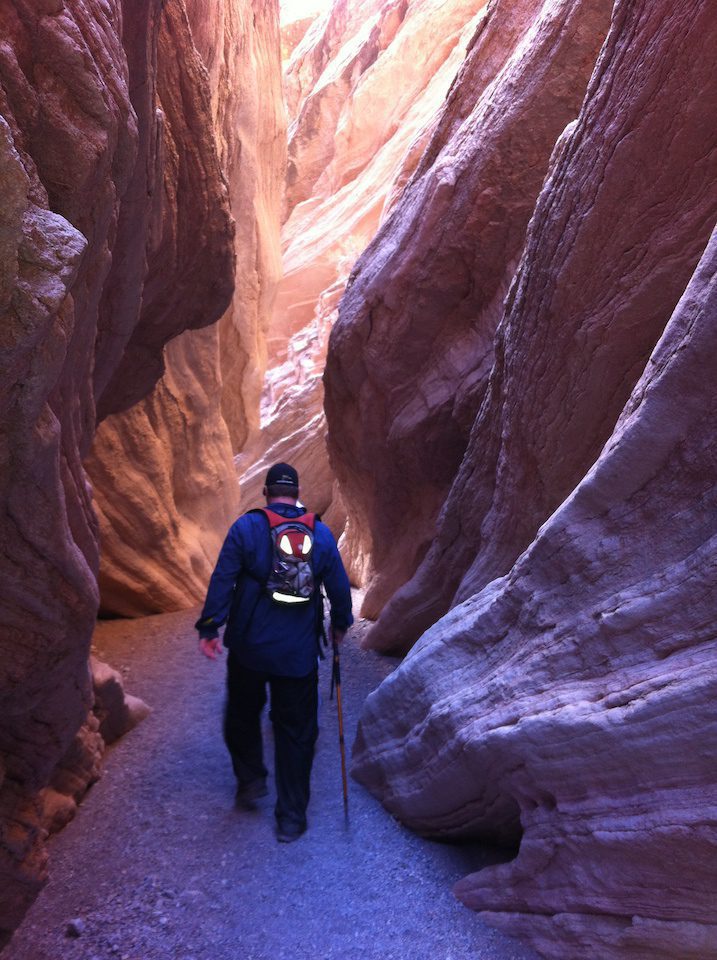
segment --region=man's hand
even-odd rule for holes
[[[217,660],[221,655],[222,651],[220,639],[218,636],[210,639],[204,638],[200,638],[199,645],[199,649],[202,654],[212,660]]]
[[[346,631],[338,628],[332,625],[331,630],[331,634],[333,643],[340,644],[345,637]]]

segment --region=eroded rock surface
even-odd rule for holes
[[[77,777],[73,797],[94,774],[93,747],[74,750],[93,701],[87,658],[97,607],[98,532],[82,462],[94,434],[96,400],[105,412],[122,408],[148,392],[161,371],[163,342],[186,328],[208,325],[223,311],[231,291],[232,244],[226,190],[220,179],[203,179],[202,150],[190,137],[202,101],[187,88],[175,111],[161,112],[157,95],[159,36],[162,2],[51,0],[31,5],[19,1],[0,5],[0,184],[3,196],[0,236],[0,305],[2,318],[0,487],[4,506],[1,568],[0,709],[0,946],[45,880],[44,815],[38,793],[59,778]],[[192,296],[181,288],[187,272],[214,289],[209,307],[198,313]],[[206,232],[203,248],[189,251],[185,218]],[[185,60],[181,46],[173,48],[169,72]],[[168,116],[174,121],[172,141],[161,136]],[[176,0],[165,11],[182,19],[182,3]],[[172,211],[163,203],[168,195],[175,200]]]
[[[496,338],[496,360],[459,474],[441,515],[438,537],[415,579],[388,604],[374,642],[406,646],[427,627],[399,670],[367,701],[355,750],[354,773],[402,820],[425,834],[521,840],[516,861],[467,877],[456,893],[488,920],[526,938],[547,958],[570,960],[717,958],[717,916],[714,905],[717,792],[715,788],[715,553],[716,527],[713,381],[717,342],[717,233],[716,147],[714,127],[707,118],[717,100],[717,24],[707,1],[680,7],[620,1],[579,116],[561,138],[531,221],[522,258]]]
[[[608,25],[612,3],[599,0],[495,3],[479,27],[465,63],[449,95],[418,168],[383,228],[355,266],[332,336],[325,378],[332,461],[374,570],[362,612],[375,619],[390,595],[412,575],[433,537],[436,517],[465,452],[471,426],[483,398],[494,355],[494,334],[525,237],[525,233],[557,136],[576,115]]]
[[[717,466],[713,438],[717,423],[712,396],[717,354],[717,232],[598,460],[507,575],[456,607],[421,638],[400,669],[367,700],[354,762],[356,776],[380,795],[390,810],[420,831],[443,835],[523,836],[517,860],[466,878],[457,885],[458,896],[498,925],[529,938],[546,957],[600,960],[650,957],[707,960],[717,957],[717,917],[712,892],[717,881],[717,790],[714,778],[717,736],[714,551],[717,544]]]
[[[468,44],[484,11],[484,0],[445,3],[432,0],[345,2],[341,0],[309,27],[285,70],[285,86],[290,118],[286,214],[282,235],[284,275],[278,290],[266,347],[272,359],[264,396],[260,435],[251,436],[239,462],[239,468],[270,458],[265,439],[282,431],[282,417],[297,423],[302,417],[312,438],[322,438],[302,477],[307,492],[333,487],[334,477],[323,446],[326,427],[315,378],[323,370],[329,334],[350,268],[372,238],[417,163],[444,98],[463,61]],[[299,441],[284,447],[288,460],[304,459]],[[352,545],[356,571],[365,563],[360,546]],[[252,488],[252,476],[242,476],[242,487]],[[337,500],[333,512],[337,519],[344,509]]]
[[[185,335],[180,346],[173,343],[165,351],[166,374],[149,397],[123,415],[111,417],[101,425],[88,468],[97,491],[103,545],[100,578],[103,611],[130,616],[179,609],[201,601],[224,535],[239,508],[239,487],[231,456],[258,422],[260,380],[265,366],[265,329],[279,271],[279,210],[286,151],[284,114],[281,100],[277,10],[275,4],[230,3],[214,4],[193,0],[187,4],[194,46],[189,53],[195,75],[183,81],[212,102],[198,113],[203,127],[194,131],[196,143],[221,163],[237,225],[234,248],[237,282],[232,301],[216,332]],[[205,270],[203,278],[193,278],[196,308],[216,317],[207,283],[215,284],[214,274]],[[190,248],[197,251],[196,220],[188,220]],[[170,99],[181,89],[176,78],[167,78]],[[221,182],[221,176],[208,169],[204,178],[210,183]],[[128,461],[125,471],[114,468],[120,454]],[[173,35],[190,27],[180,20],[173,27]],[[172,41],[163,27],[159,43]]]
[[[638,6],[631,19],[623,6],[619,7],[578,121],[561,139],[532,220],[520,268],[509,297],[495,343],[495,361],[480,412],[472,428],[470,442],[439,521],[437,535],[413,579],[391,599],[369,641],[380,648],[406,648],[451,605],[506,572],[537,531],[594,462],[698,260],[717,216],[715,134],[708,119],[717,95],[717,85],[710,65],[716,39],[712,27],[700,32],[678,13],[650,15]],[[685,102],[684,89],[693,91]]]
[[[201,602],[227,527],[235,519],[240,500],[228,431],[221,414],[218,330],[214,328],[184,333],[165,347],[166,371],[149,398],[122,414],[110,416],[101,423],[87,467],[94,487],[94,503],[99,522],[102,549],[99,574],[100,606],[102,613],[130,617],[181,609]]]
[[[267,361],[266,340],[269,318],[281,272],[279,221],[286,161],[286,118],[282,95],[279,13],[278,0],[247,0],[217,3],[212,0],[186,0],[197,48],[209,72],[215,130],[236,223],[236,282],[233,300],[220,325],[223,416],[229,428],[233,451],[239,451],[259,422],[259,400]]]

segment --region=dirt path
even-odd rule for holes
[[[289,846],[275,842],[271,795],[255,813],[233,809],[233,777],[219,732],[225,667],[198,656],[192,626],[197,613],[187,612],[100,625],[95,642],[102,657],[124,672],[127,689],[153,705],[152,716],[108,752],[103,779],[91,790],[74,822],[51,843],[51,879],[6,951],[2,960],[296,960],[531,960],[535,954],[487,927],[453,898],[449,888],[458,877],[491,861],[491,854],[478,848],[457,848],[423,841],[398,825],[364,789],[350,781],[350,825],[344,823],[334,704],[328,701],[329,670],[322,664],[320,723],[307,835]],[[362,700],[394,666],[391,662],[361,651],[347,638],[342,665],[348,744],[352,742]],[[69,920],[80,918],[83,931],[77,939],[65,935]]]

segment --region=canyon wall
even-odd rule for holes
[[[351,266],[373,237],[417,163],[437,113],[463,61],[469,43],[484,13],[485,0],[462,0],[446,3],[435,0],[338,0],[310,25],[285,68],[285,89],[290,121],[285,221],[282,232],[283,271],[266,343],[273,362],[268,372],[262,408],[261,433],[250,438],[237,461],[246,503],[255,501],[266,469],[278,454],[301,465],[302,487],[311,508],[327,514],[337,535],[345,526],[345,513],[326,454],[322,375],[330,331]],[[345,557],[356,581],[360,580],[362,559],[347,550]]]
[[[371,639],[379,647],[411,649],[403,664],[367,701],[355,747],[354,772],[396,816],[424,834],[448,837],[484,836],[521,843],[516,860],[461,880],[457,895],[491,922],[527,939],[546,957],[573,960],[644,958],[710,960],[717,957],[715,789],[715,524],[714,381],[717,338],[717,135],[711,119],[717,102],[717,22],[708,0],[683,5],[617,0],[609,32],[577,118],[559,137],[528,228],[519,267],[498,322],[493,362],[466,449],[427,554],[416,574],[385,608]],[[333,426],[342,398],[337,372],[349,378],[350,311],[361,305],[362,275],[382,268],[389,284],[412,248],[395,240],[399,208],[359,264],[330,346],[328,381],[333,396],[332,450],[338,459],[344,447]],[[355,336],[357,396],[374,335],[370,324]],[[392,401],[388,390],[365,408],[347,399],[364,422]],[[370,463],[392,447],[385,442],[362,451]],[[399,330],[404,301],[395,300],[393,324]],[[398,501],[403,488],[387,487]]]
[[[612,35],[619,50],[610,66],[627,89],[614,88],[604,65],[611,47],[605,50],[577,130],[570,128],[557,144],[552,169],[535,211],[518,277],[513,283],[489,357],[495,352],[495,365],[483,370],[474,399],[483,405],[470,430],[467,457],[450,471],[451,425],[462,418],[464,397],[474,389],[470,375],[461,380],[460,363],[485,362],[486,355],[469,336],[448,348],[443,306],[424,309],[435,349],[423,346],[436,381],[427,368],[420,390],[411,392],[408,373],[399,374],[400,352],[388,377],[372,377],[391,349],[376,334],[381,298],[408,258],[405,284],[410,285],[411,248],[395,238],[401,220],[395,216],[359,262],[333,334],[327,373],[329,419],[341,417],[341,430],[332,431],[331,444],[336,469],[350,504],[376,539],[386,529],[391,547],[373,551],[381,600],[401,583],[395,570],[410,570],[409,552],[389,508],[408,474],[420,494],[428,483],[422,476],[443,467],[454,481],[433,538],[433,512],[427,517],[416,576],[383,609],[369,642],[381,649],[405,649],[451,605],[505,572],[596,457],[696,263],[715,218],[715,198],[707,185],[714,172],[707,118],[712,108],[710,77],[669,51],[675,62],[671,79],[665,80],[642,46],[650,41]],[[680,83],[694,81],[703,91],[678,112]],[[404,346],[421,350],[421,328],[412,319]],[[377,463],[381,466],[380,497],[362,463]],[[406,384],[402,406],[381,383],[402,383]],[[420,506],[412,511],[411,536],[422,534]],[[448,408],[452,420],[426,395],[426,383]],[[435,454],[425,464],[415,452],[424,441]],[[633,75],[649,77],[639,92],[629,87]],[[450,356],[443,374],[436,353],[445,348]],[[439,428],[437,440],[430,431],[434,408]],[[401,306],[390,327],[395,332],[404,314]],[[447,246],[458,263],[454,231]],[[460,147],[451,140],[445,149],[450,159]],[[402,433],[413,440],[402,457]],[[352,445],[346,445],[347,428],[355,431]],[[540,352],[534,346],[541,336],[547,345]],[[631,217],[617,217],[616,211],[628,209]],[[440,485],[432,501],[440,504]]]
[[[232,456],[258,422],[260,385],[266,362],[264,335],[280,269],[279,220],[286,156],[285,119],[282,101],[277,4],[254,2],[208,4],[202,0],[188,0],[186,25],[197,48],[184,78],[169,78],[165,85],[175,97],[182,94],[181,81],[190,88],[208,90],[201,139],[216,146],[236,223],[234,250],[237,280],[232,300],[216,331],[191,332],[165,349],[166,374],[149,397],[125,413],[110,417],[101,423],[87,467],[96,492],[102,544],[100,575],[101,609],[107,613],[132,616],[185,608],[202,600],[225,533],[239,511],[239,488]],[[189,224],[191,244],[197,246],[196,230]],[[128,465],[120,471],[115,467],[120,457]]]
[[[332,461],[357,530],[362,530],[373,569],[363,609],[365,615],[375,619],[392,593],[413,574],[433,538],[436,517],[460,465],[475,417],[483,398],[494,356],[495,331],[556,139],[577,114],[609,22],[610,0],[505,0],[492,5],[474,38],[469,55],[445,103],[420,164],[384,227],[354,268],[333,334],[325,378]]]
[[[166,371],[149,397],[123,413],[107,417],[100,426],[86,468],[91,479],[100,531],[101,550],[99,571],[100,613],[131,617],[182,609],[201,602],[227,529],[239,510],[239,493],[228,431],[221,412],[221,379],[219,367],[219,333],[216,326],[205,330],[186,332],[165,347]]]
[[[267,361],[266,332],[281,270],[279,223],[286,164],[286,115],[282,97],[281,48],[278,0],[246,0],[217,4],[210,0],[186,0],[197,46],[209,71],[215,129],[236,222],[236,285],[233,300],[219,327],[223,415],[229,429],[233,452],[239,451],[259,423],[259,402]]]
[[[45,879],[43,788],[68,764],[91,778],[98,721],[90,719],[80,733],[94,699],[88,662],[90,639],[97,611],[98,531],[82,461],[92,442],[96,417],[122,411],[145,396],[162,372],[164,342],[184,330],[213,324],[224,311],[232,295],[233,231],[226,189],[207,122],[208,90],[174,74],[194,56],[181,2],[46,0],[31,4],[19,0],[0,6],[0,185],[3,197],[0,234],[0,304],[3,316],[1,462],[3,529],[0,665],[0,945],[5,941]]]

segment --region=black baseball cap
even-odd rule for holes
[[[265,483],[266,487],[282,486],[294,488],[298,488],[299,484],[298,474],[295,468],[286,463],[279,463],[272,466],[267,473]]]

